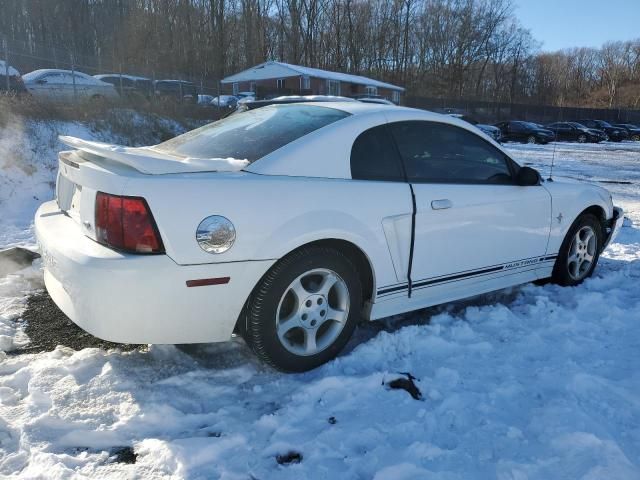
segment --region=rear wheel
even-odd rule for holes
[[[597,264],[603,240],[602,226],[599,220],[592,214],[583,214],[573,223],[562,244],[554,269],[552,278],[555,283],[565,286],[573,286],[581,283],[592,274]]]
[[[582,134],[578,136],[577,141],[580,143],[586,143],[587,139],[586,135]]]
[[[305,247],[279,261],[263,278],[247,302],[244,335],[247,342],[260,359],[280,370],[290,372],[300,372],[312,369],[332,359],[340,352],[351,336],[359,317],[362,304],[362,288],[357,269],[348,257],[335,249],[320,247]]]
[[[537,140],[535,136],[533,135],[531,135],[527,137],[527,143],[529,144],[533,144],[537,143]]]
[[[635,134],[630,137],[630,139],[633,141],[640,141],[640,136],[639,134]]]

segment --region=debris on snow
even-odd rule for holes
[[[296,464],[301,462],[303,458],[302,454],[298,452],[294,451],[290,451],[285,454],[277,455],[276,458],[277,463],[281,465]]]
[[[401,372],[399,373],[404,376],[390,380],[383,380],[383,384],[389,389],[401,389],[406,391],[410,394],[413,399],[418,400],[422,400],[422,394],[420,390],[415,383],[416,377],[407,372]]]

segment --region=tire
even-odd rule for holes
[[[591,276],[597,264],[603,243],[603,228],[598,218],[591,214],[581,214],[574,222],[570,228],[562,244],[553,270],[552,281],[557,284],[564,286],[573,286],[578,285]]]
[[[587,138],[586,135],[582,134],[580,135],[579,135],[577,139],[578,143],[585,143],[587,142]]]
[[[630,140],[635,141],[640,141],[640,135],[636,134],[635,134],[630,137]]]
[[[526,143],[531,144],[536,144],[537,142],[537,140],[535,136],[533,135],[527,136]]]
[[[340,251],[324,247],[304,247],[278,261],[260,281],[249,298],[245,307],[245,324],[242,330],[247,343],[262,361],[283,372],[303,372],[317,367],[336,357],[350,338],[359,319],[362,305],[362,286],[358,272],[352,261]]]

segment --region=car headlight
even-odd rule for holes
[[[215,254],[223,253],[231,248],[235,241],[236,235],[235,228],[231,221],[222,216],[215,215],[206,218],[198,225],[196,233],[196,239],[199,245],[205,252]]]

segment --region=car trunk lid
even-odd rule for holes
[[[248,164],[247,160],[188,158],[182,157],[149,147],[133,148],[63,136],[59,139],[67,145],[77,149],[59,153],[59,166],[56,184],[56,199],[59,209],[75,221],[84,234],[95,240],[97,238],[95,224],[95,205],[97,191],[115,195],[123,195],[127,182],[137,177],[149,179],[155,175],[182,174],[200,172],[229,172],[238,171]]]

